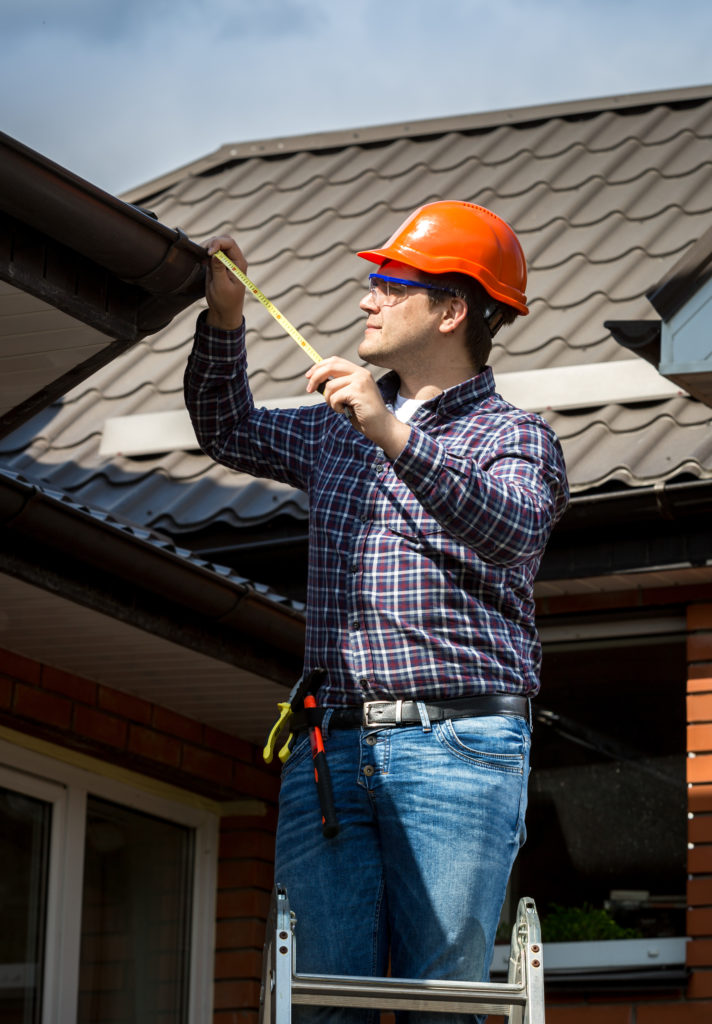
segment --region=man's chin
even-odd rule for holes
[[[370,343],[370,339],[366,336],[359,345],[358,350],[359,357],[365,362],[375,366],[383,366],[382,357],[379,356],[378,349],[376,345]]]

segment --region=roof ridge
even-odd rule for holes
[[[612,109],[621,110],[651,106],[698,102],[712,99],[712,85],[700,85],[695,87],[634,93],[575,100],[428,119],[395,122],[379,125],[301,134],[292,136],[225,144],[212,153],[190,162],[169,173],[125,192],[120,198],[129,203],[147,199],[183,179],[189,174],[202,175],[211,173],[228,163],[255,157],[281,157],[300,151],[382,144],[396,139],[446,133],[450,131],[486,131],[505,125],[510,127],[534,121],[590,115]]]

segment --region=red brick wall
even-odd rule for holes
[[[262,945],[272,883],[278,773],[276,767],[264,765],[260,750],[248,743],[146,701],[0,649],[0,721],[3,725],[203,794],[217,800],[257,799],[265,803],[268,812],[250,817],[223,817],[220,823],[215,962],[215,1024],[256,1024],[259,999]]]
[[[223,819],[221,828],[219,862],[215,968],[215,1001],[214,1024],[256,1024],[259,1001],[262,950],[265,923],[268,911],[273,878],[274,839],[276,823],[276,810],[273,806],[268,816],[255,819],[236,817]]]

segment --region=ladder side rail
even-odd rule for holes
[[[522,1024],[545,1024],[545,1006],[543,948],[540,923],[534,900],[527,898],[521,898],[518,908],[518,919],[522,949],[522,981],[528,996]]]
[[[286,890],[276,884],[272,895],[266,928],[266,935],[263,956],[259,1019],[260,1024],[291,1024],[293,945],[293,925]]]

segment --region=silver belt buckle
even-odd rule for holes
[[[372,723],[370,719],[371,709],[383,704],[383,701],[370,701],[364,703],[362,707],[362,727],[370,727],[373,725],[379,723]]]
[[[364,702],[363,707],[363,716],[362,723],[364,727],[379,727],[383,728],[396,726],[401,724],[403,701],[399,699],[394,702],[388,701],[376,701]],[[378,717],[377,708],[390,708],[395,706],[395,716],[394,720],[388,721],[384,721]],[[372,721],[371,716],[372,709],[376,717]]]

